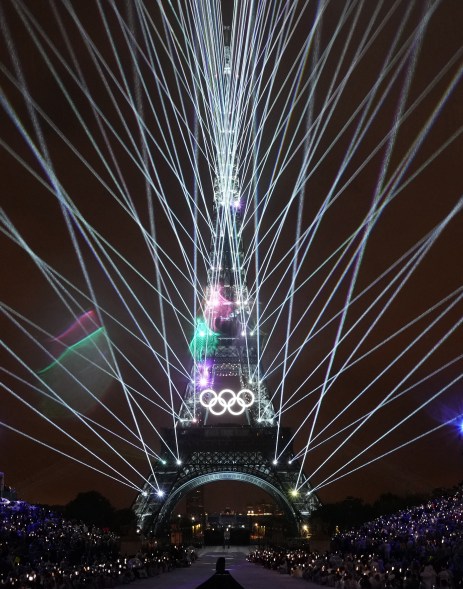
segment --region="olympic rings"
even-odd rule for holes
[[[199,398],[201,405],[209,410],[214,415],[221,416],[227,411],[231,414],[236,416],[244,413],[245,409],[249,408],[255,402],[255,395],[250,389],[243,389],[236,393],[230,389],[224,389],[217,393],[212,389],[205,389],[200,393]],[[232,409],[236,404],[240,408],[237,410]],[[218,404],[219,408],[215,409]]]

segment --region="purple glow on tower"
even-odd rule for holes
[[[197,370],[199,377],[197,381],[200,387],[206,387],[210,382],[210,367],[208,363],[201,363],[197,365]]]

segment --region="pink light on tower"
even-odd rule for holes
[[[206,302],[206,307],[205,318],[210,329],[215,330],[222,319],[228,319],[233,310],[233,303],[223,296],[220,291],[220,287],[217,287],[212,290],[208,299]]]

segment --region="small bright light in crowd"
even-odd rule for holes
[[[143,490],[145,491],[142,491],[142,496],[146,497],[148,495],[147,491]]]
[[[247,333],[243,330],[242,332],[241,330],[241,336],[245,336],[246,334]]]
[[[176,463],[177,465],[181,465],[182,463],[180,459],[177,459]]]
[[[275,458],[273,461],[274,466],[275,465],[279,464],[278,463],[278,462]]]
[[[206,377],[204,377],[204,376],[200,378],[199,384],[202,386],[203,386],[207,385],[208,381]]]
[[[160,489],[157,491],[157,495],[160,497],[164,496],[164,492]]]
[[[298,496],[298,491],[297,489],[293,489],[292,491],[291,489],[291,495],[294,497]]]

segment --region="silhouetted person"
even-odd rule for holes
[[[216,572],[206,581],[197,587],[196,589],[244,589],[242,585],[237,582],[225,568],[225,557],[218,557],[216,565]]]

